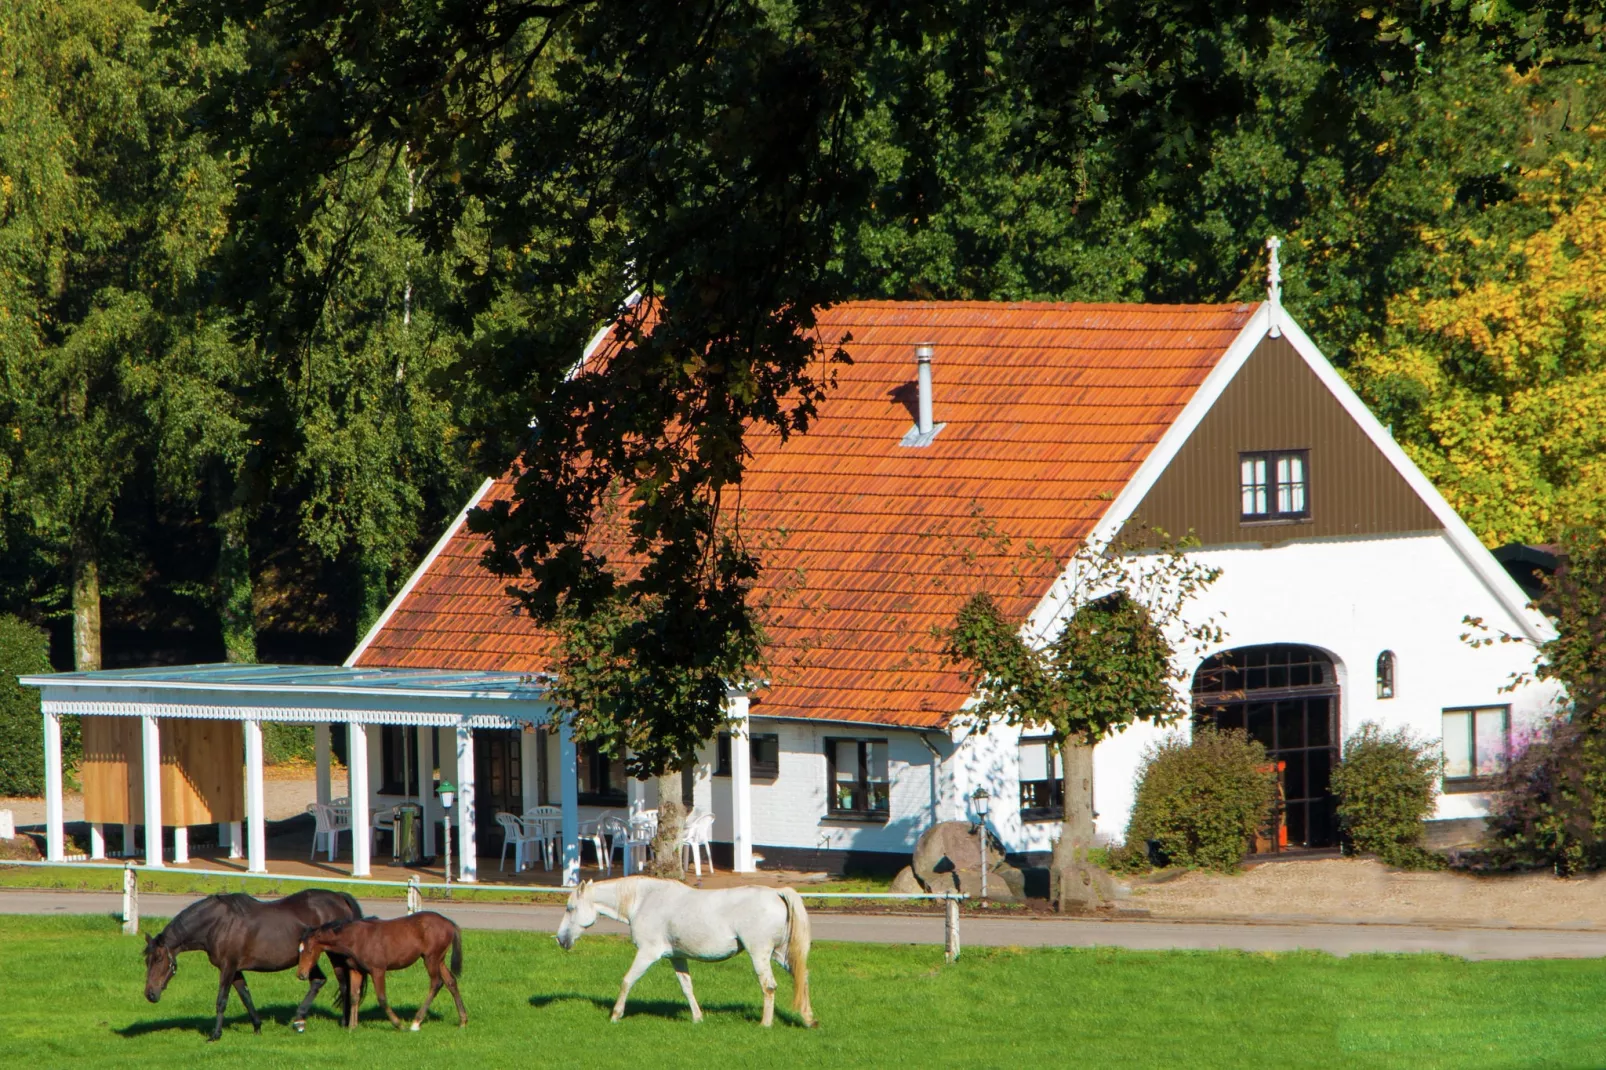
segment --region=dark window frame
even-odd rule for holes
[[[845,820],[884,824],[890,820],[891,758],[887,737],[825,737],[823,741],[826,759],[826,790],[827,818],[833,820]],[[837,807],[837,747],[841,744],[857,744],[859,777],[854,784],[854,808]],[[885,808],[873,809],[868,806],[871,781],[868,774],[870,767],[868,746],[879,745],[887,749],[887,777],[884,783]]]
[[[1064,812],[1062,754],[1052,736],[1021,736],[1017,747],[1040,744],[1047,745],[1049,779],[1029,781],[1019,778],[1020,818],[1024,822],[1063,820]],[[1061,775],[1053,776],[1057,770]]]
[[[1259,523],[1297,522],[1311,519],[1311,494],[1312,478],[1309,448],[1297,449],[1243,451],[1238,454],[1238,493],[1241,523]],[[1296,457],[1301,460],[1303,496],[1303,507],[1298,510],[1283,511],[1277,508],[1279,483],[1276,474],[1278,459]],[[1247,486],[1265,486],[1267,512],[1243,512],[1243,495]],[[1266,484],[1247,484],[1243,482],[1242,470],[1244,461],[1262,460],[1266,467]]]
[[[1449,714],[1466,714],[1469,718],[1468,742],[1469,746],[1469,762],[1474,771],[1472,776],[1452,777],[1448,775],[1448,755],[1444,756],[1446,773],[1441,779],[1441,788],[1444,794],[1480,793],[1497,790],[1503,773],[1509,768],[1512,757],[1511,734],[1511,704],[1491,703],[1474,706],[1446,707],[1441,709],[1441,737],[1443,717]],[[1500,773],[1477,775],[1476,770],[1477,742],[1476,713],[1496,709],[1503,710],[1503,749],[1502,768]]]
[[[749,733],[750,765],[750,779],[755,780],[772,781],[779,777],[779,733]],[[716,767],[713,775],[717,777],[731,777],[731,733],[721,732],[717,736],[716,751]],[[761,740],[772,742],[775,756],[773,761],[760,761],[755,753]]]
[[[600,782],[608,783],[612,764],[616,761],[585,744],[576,744],[577,779],[582,783],[588,782],[595,783]],[[621,776],[616,790],[610,782],[608,792],[582,791],[577,794],[577,802],[582,805],[621,806],[628,804],[627,780],[629,775],[623,771],[621,762]],[[579,777],[580,763],[590,762],[591,774],[587,779]]]
[[[396,725],[382,725],[380,734],[381,752],[379,787],[376,794],[383,795],[416,798],[419,778],[417,768],[418,744],[418,728],[414,726]],[[400,779],[396,777],[394,768],[398,762],[406,766]],[[412,733],[410,746],[399,746],[407,733]]]
[[[1392,700],[1396,694],[1396,680],[1397,658],[1392,649],[1385,649],[1377,656],[1376,669],[1377,699],[1382,700]]]

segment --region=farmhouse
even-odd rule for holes
[[[1522,591],[1416,468],[1278,302],[1275,284],[1265,303],[1208,306],[853,302],[822,314],[819,331],[851,354],[806,436],[758,436],[740,494],[745,526],[764,542],[761,590],[772,644],[764,687],[731,695],[732,732],[709,741],[682,783],[685,800],[716,815],[715,833],[736,868],[898,866],[931,822],[964,817],[977,787],[992,794],[991,824],[1011,852],[1048,850],[1061,812],[1055,756],[1041,733],[964,723],[970,691],[934,636],[971,592],[984,589],[1040,635],[1069,612],[1067,562],[1083,542],[1116,543],[1155,530],[1199,540],[1191,555],[1222,572],[1192,609],[1223,624],[1226,640],[1190,665],[1193,722],[1245,728],[1282,763],[1288,844],[1320,848],[1337,842],[1329,778],[1344,738],[1367,720],[1444,740],[1446,763],[1439,818],[1475,817],[1486,811],[1488,778],[1558,697],[1548,685],[1502,689],[1532,658],[1520,643],[1475,649],[1463,640],[1465,616],[1531,641],[1550,634]],[[553,667],[551,639],[515,611],[504,580],[480,566],[484,543],[464,525],[468,509],[512,494],[507,475],[481,487],[346,663],[312,679],[288,669],[204,670],[187,684],[170,670],[40,677],[48,711],[146,717],[209,717],[253,721],[280,717],[350,725],[354,806],[383,806],[416,795],[433,818],[436,768],[465,792],[459,822],[467,878],[496,812],[562,805],[568,877],[578,870],[575,822],[653,800],[653,787],[625,778],[622,765],[574,744],[545,700],[539,683]],[[1162,730],[1139,726],[1096,747],[1094,792],[1099,835],[1122,836],[1143,750]],[[206,672],[238,674],[213,680],[206,712],[196,713]]]

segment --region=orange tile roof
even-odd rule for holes
[[[754,714],[921,727],[941,727],[970,694],[956,672],[941,662],[932,628],[949,624],[965,596],[984,586],[1008,613],[1023,620],[1252,315],[1253,305],[1215,306],[856,302],[835,307],[821,316],[821,336],[832,340],[850,331],[852,364],[837,367],[837,381],[809,432],[782,444],[774,434],[755,435],[740,500],[745,526],[762,550],[766,570],[756,597],[767,604],[771,685],[756,697]],[[358,659],[358,665],[537,671],[550,669],[550,639],[511,611],[504,580],[480,568],[483,540],[459,530]],[[934,420],[946,425],[927,448],[900,447],[912,419],[913,346],[934,343]],[[504,476],[488,497],[508,497],[512,483]]]

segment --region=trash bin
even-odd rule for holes
[[[394,813],[393,840],[393,861],[398,864],[409,865],[418,864],[421,859],[420,837],[423,824],[423,811],[419,804],[411,802],[396,805]]]

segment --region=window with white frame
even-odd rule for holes
[[[1447,709],[1442,712],[1442,741],[1444,760],[1444,788],[1446,792],[1488,790],[1495,778],[1506,769],[1510,755],[1510,706],[1499,706]]]
[[[1309,518],[1309,460],[1307,450],[1249,452],[1240,454],[1240,513],[1243,521],[1294,520]]]
[[[1059,750],[1051,737],[1021,737],[1018,749],[1018,771],[1020,787],[1020,811],[1023,820],[1056,820],[1063,817],[1063,773]]]

